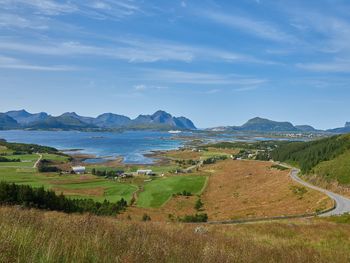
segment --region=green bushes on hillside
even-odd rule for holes
[[[29,153],[29,154],[37,152],[45,153],[60,154],[58,150],[52,147],[42,146],[34,144],[15,143],[11,143],[7,142],[4,140],[0,140],[0,146],[4,146],[7,148],[16,152],[25,153]]]
[[[45,190],[44,187],[36,188],[26,185],[17,185],[4,182],[0,182],[0,205],[21,205],[28,208],[35,208],[48,210],[61,211],[68,213],[72,213],[76,212],[80,213],[87,212],[99,215],[114,215],[125,209],[127,202],[123,199],[115,203],[112,203],[106,200],[102,203],[89,199],[72,199],[66,198],[63,194],[57,195],[53,190]]]
[[[284,144],[272,151],[271,156],[275,161],[290,162],[295,163],[299,165],[301,170],[305,173],[309,172],[318,164],[324,161],[330,160],[338,156],[343,153],[350,148],[350,143],[349,136],[343,136],[335,136],[314,141],[308,142],[292,142]]]
[[[21,162],[21,160],[19,159],[9,159],[5,157],[0,156],[0,162]]]

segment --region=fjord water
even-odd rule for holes
[[[60,150],[75,149],[79,149],[79,152],[95,155],[98,157],[115,157],[119,156],[123,157],[125,163],[151,163],[152,159],[143,155],[156,150],[166,150],[175,149],[183,145],[183,141],[175,137],[178,137],[167,132],[145,131],[129,131],[121,133],[111,132],[89,132],[67,131],[34,131],[10,130],[8,131],[0,131],[0,137],[10,142],[31,143],[54,147]]]

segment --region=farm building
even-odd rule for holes
[[[76,166],[72,167],[72,169],[75,174],[84,174],[86,170],[87,169],[83,166]]]
[[[141,170],[137,170],[137,174],[140,175],[154,175],[155,174],[152,170],[148,169],[142,170],[144,169],[139,169]]]

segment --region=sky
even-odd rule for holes
[[[346,0],[187,0],[179,1],[147,0],[0,0],[0,112],[23,108],[31,112],[45,111],[54,115],[74,111],[81,115],[94,116],[107,112],[122,114],[133,118],[140,114],[151,114],[160,108],[176,116],[185,116],[193,120],[197,127],[201,128],[229,125],[241,125],[250,118],[258,116],[280,121],[290,121],[295,124],[309,124],[321,129],[339,127],[350,120],[350,2]]]

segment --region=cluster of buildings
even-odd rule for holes
[[[133,173],[124,173],[118,174],[118,176],[116,177],[124,178],[133,177],[131,176],[138,175],[143,175],[154,176],[157,174],[150,169],[140,169]],[[85,174],[86,172],[86,167],[84,166],[74,166],[73,165],[72,170],[75,174]]]

